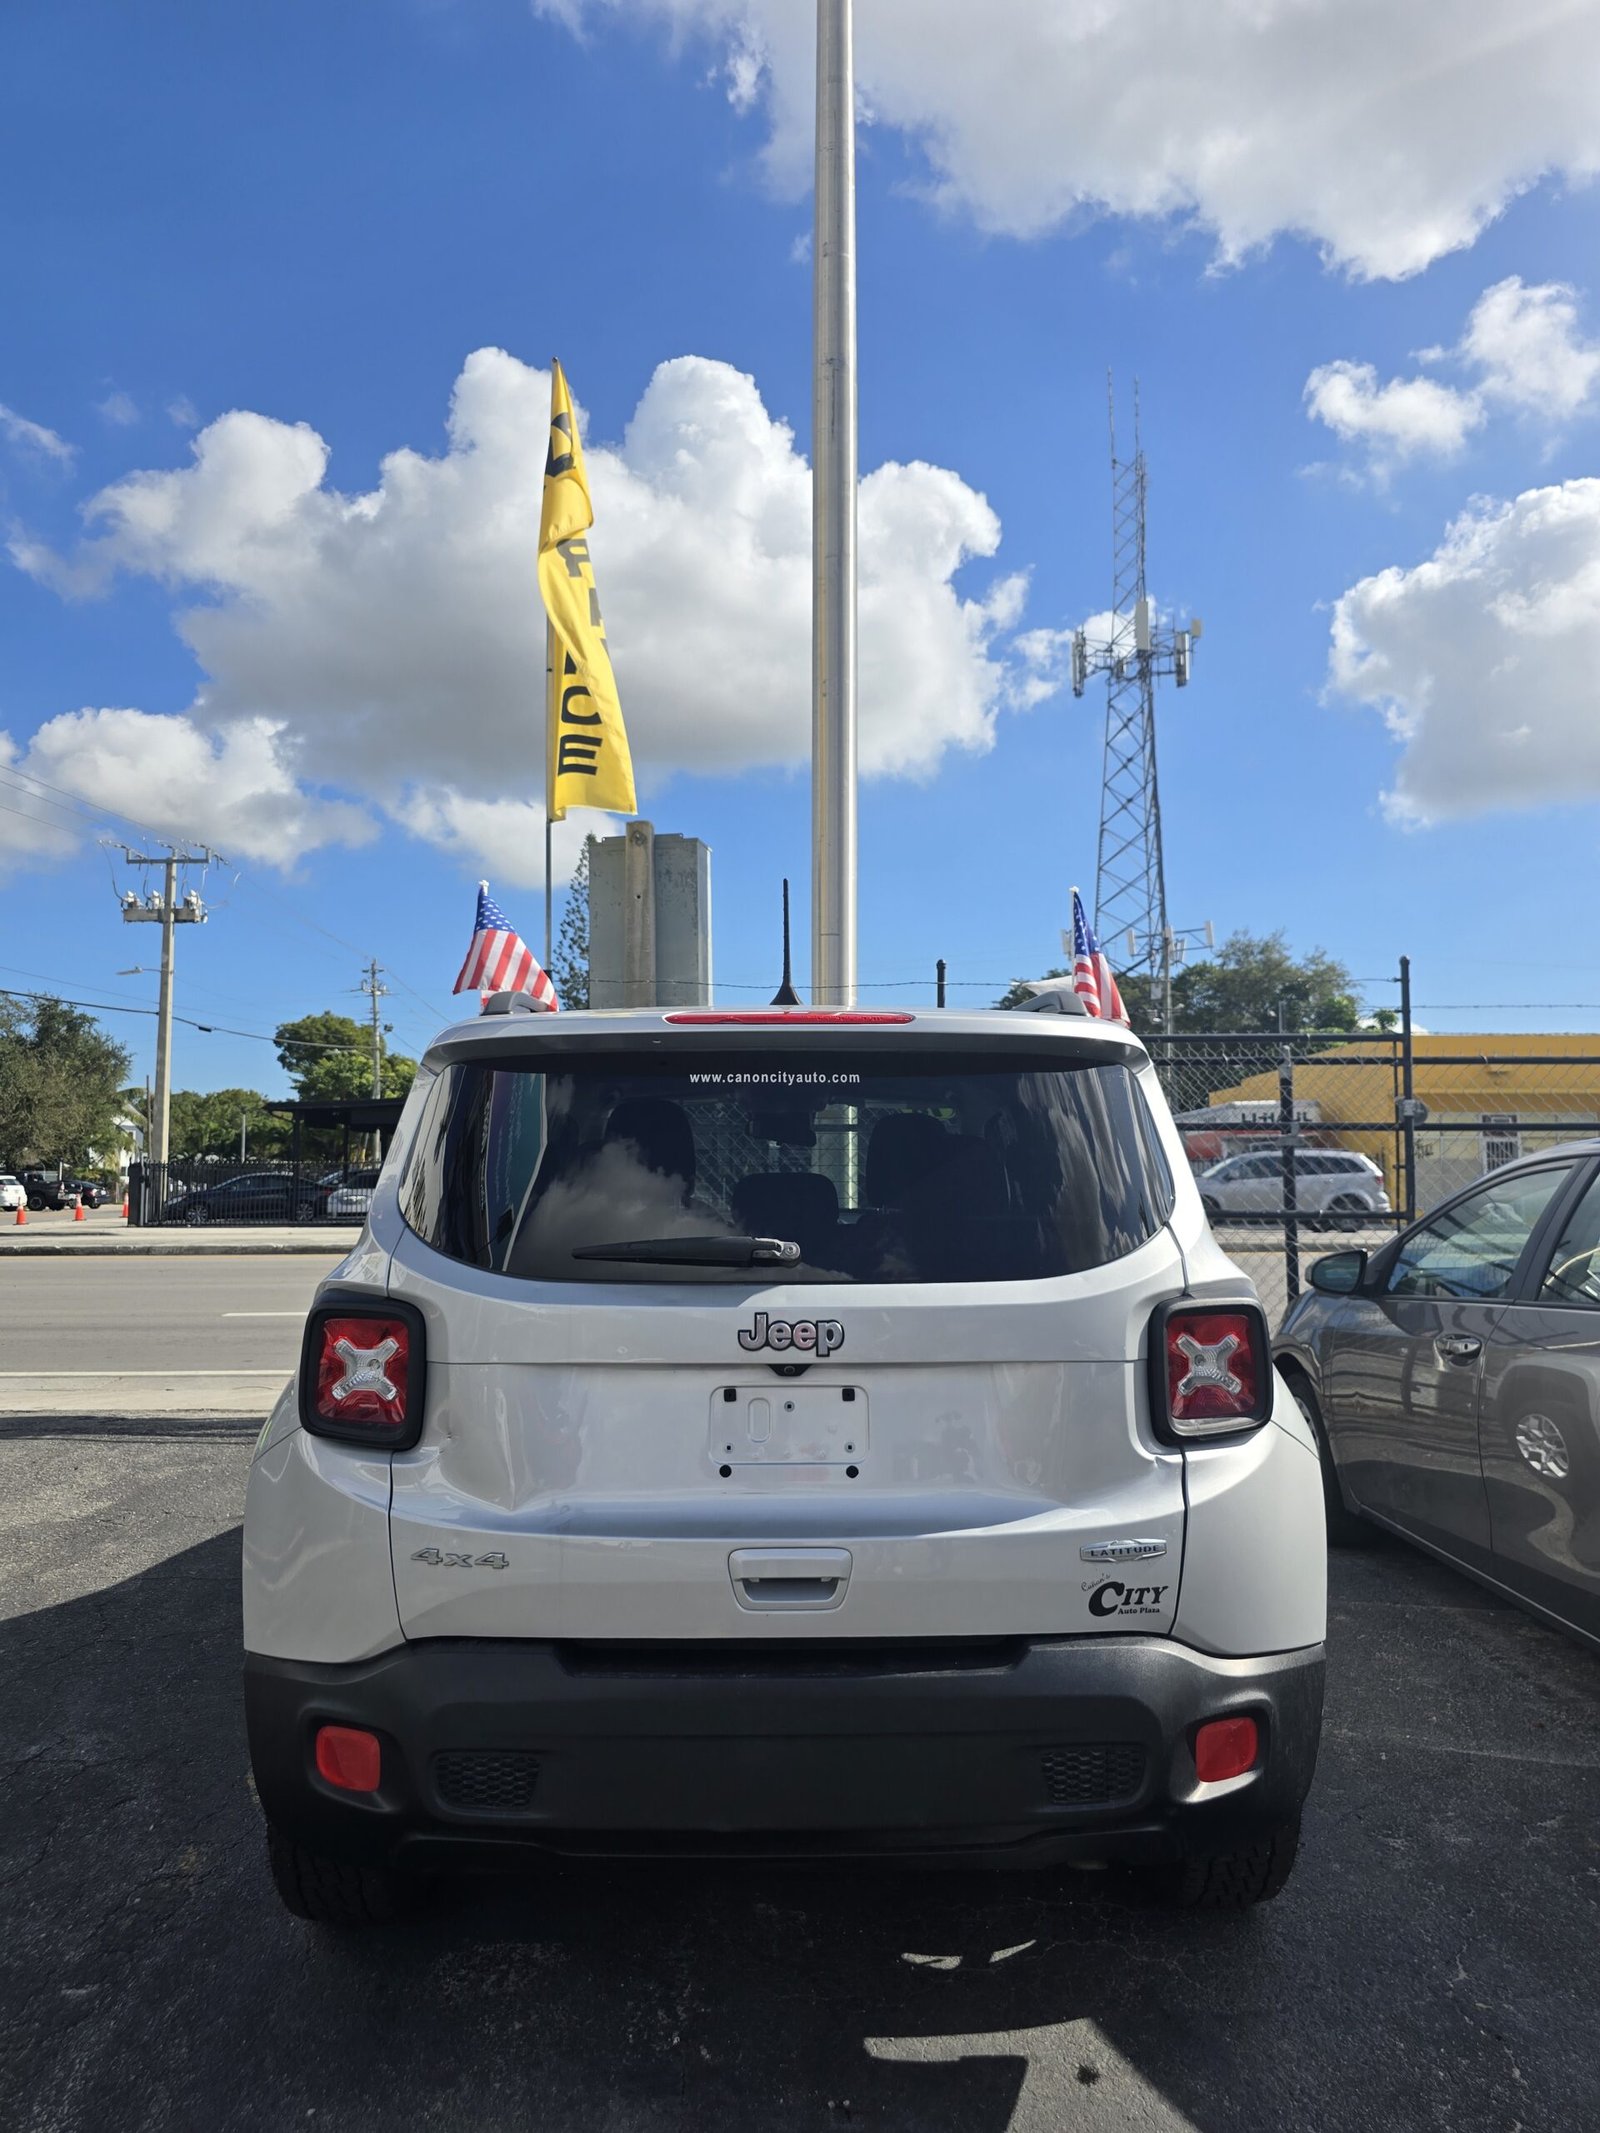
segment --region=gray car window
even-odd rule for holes
[[[1566,1165],[1494,1179],[1409,1235],[1402,1244],[1390,1272],[1386,1293],[1396,1296],[1485,1301],[1506,1295],[1533,1230],[1555,1194],[1571,1176],[1571,1166]]]
[[[1567,1219],[1539,1289],[1539,1302],[1600,1309],[1600,1177],[1590,1186]]]

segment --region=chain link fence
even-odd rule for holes
[[[1494,1050],[1472,1050],[1472,1038],[1413,1034],[1403,1026],[1385,1032],[1173,1035],[1151,1038],[1150,1049],[1219,1241],[1252,1277],[1274,1322],[1301,1291],[1307,1259],[1351,1243],[1374,1248],[1487,1172],[1529,1153],[1600,1133],[1600,1042],[1593,1038],[1496,1038]]]

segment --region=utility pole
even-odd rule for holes
[[[855,1002],[857,982],[857,656],[857,432],[853,0],[817,0],[813,396],[813,717],[812,994],[817,1004],[847,1007]]]
[[[382,1098],[382,1040],[379,1016],[379,1000],[388,994],[388,988],[379,983],[382,967],[373,959],[367,967],[367,973],[359,989],[370,997],[371,1009],[371,1095],[375,1100]]]
[[[148,891],[144,897],[130,888],[121,898],[122,921],[160,923],[162,939],[154,1093],[147,1120],[146,1153],[151,1164],[165,1166],[169,1159],[171,1072],[171,1045],[175,925],[206,922],[208,913],[199,893],[191,890],[178,900],[179,869],[193,866],[206,867],[220,856],[208,848],[190,853],[173,844],[164,856],[146,855],[122,846],[129,865],[163,868],[163,889]]]
[[[1106,672],[1108,685],[1094,924],[1101,941],[1125,933],[1142,949],[1132,968],[1147,970],[1159,980],[1165,1026],[1169,1027],[1173,951],[1180,938],[1168,925],[1156,754],[1155,679],[1170,675],[1181,689],[1189,682],[1194,648],[1203,631],[1198,618],[1182,628],[1165,627],[1156,620],[1146,586],[1147,472],[1140,431],[1138,387],[1135,383],[1133,456],[1118,458],[1113,395],[1108,380],[1113,506],[1113,578],[1111,634],[1106,642],[1090,644],[1083,629],[1073,633],[1072,692],[1081,698],[1090,673]]]

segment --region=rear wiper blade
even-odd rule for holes
[[[627,1263],[729,1267],[761,1265],[794,1265],[802,1257],[798,1243],[771,1238],[706,1236],[627,1240],[574,1248],[572,1255],[575,1259]]]

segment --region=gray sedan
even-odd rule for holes
[[[1311,1288],[1291,1307],[1274,1345],[1278,1366],[1316,1431],[1322,1453],[1330,1541],[1349,1544],[1370,1520],[1419,1543],[1531,1609],[1600,1646],[1600,1139],[1557,1147],[1494,1171],[1376,1253],[1343,1250],[1310,1268]]]

